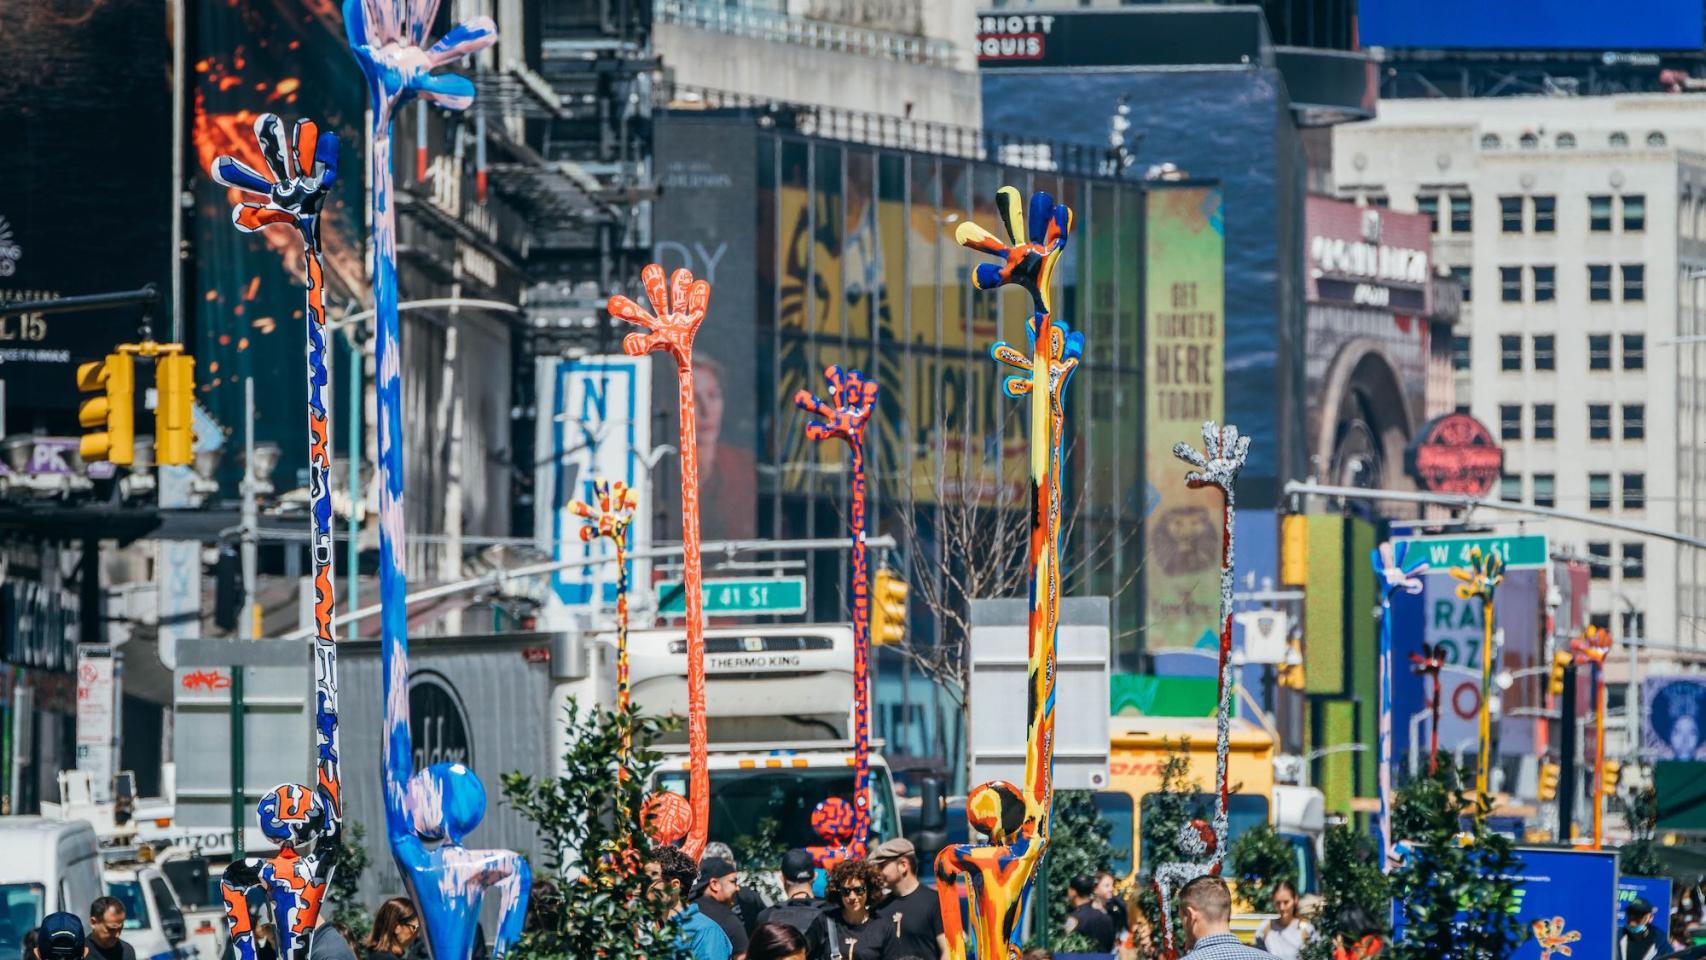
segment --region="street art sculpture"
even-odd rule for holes
[[[1377,771],[1380,803],[1378,818],[1383,870],[1390,866],[1393,841],[1391,829],[1392,803],[1392,756],[1393,652],[1392,597],[1401,590],[1411,595],[1420,595],[1425,585],[1418,575],[1428,567],[1424,560],[1408,561],[1408,542],[1383,543],[1371,553],[1371,561],[1376,575],[1383,585],[1380,596],[1382,613],[1379,652],[1379,714],[1378,723],[1379,755]]]
[[[1197,820],[1180,830],[1185,850],[1193,855],[1193,861],[1163,865],[1154,876],[1162,911],[1163,956],[1176,957],[1171,910],[1174,891],[1198,876],[1220,874],[1227,851],[1229,787],[1228,777],[1229,735],[1234,691],[1231,650],[1233,605],[1235,485],[1237,476],[1246,462],[1251,441],[1230,424],[1222,427],[1209,420],[1201,427],[1204,446],[1201,452],[1182,441],[1175,445],[1173,455],[1196,469],[1186,472],[1186,484],[1191,488],[1215,487],[1222,495],[1222,541],[1220,576],[1220,630],[1219,635],[1215,810],[1209,836]]]
[[[570,511],[587,521],[580,531],[581,540],[589,543],[598,538],[608,538],[613,544],[618,576],[616,594],[617,651],[617,713],[625,713],[629,706],[630,690],[628,644],[629,612],[628,608],[629,576],[627,561],[628,530],[639,504],[638,489],[622,481],[597,478],[593,482],[593,493],[597,507],[577,499],[569,503]],[[631,746],[631,733],[625,732],[621,758],[626,758]]]
[[[319,213],[338,173],[338,144],[335,134],[319,132],[313,120],[298,120],[287,140],[282,119],[267,113],[256,119],[255,136],[267,175],[231,156],[217,157],[210,172],[218,183],[265,199],[239,202],[232,212],[237,229],[248,234],[278,224],[295,230],[303,243],[306,266],[307,375],[311,554],[313,558],[316,784],[280,784],[266,793],[257,809],[262,835],[281,848],[273,858],[238,858],[226,868],[221,881],[228,928],[238,960],[254,960],[257,953],[247,895],[259,889],[270,906],[280,960],[307,960],[310,937],[342,849],[336,658],[332,621],[334,607],[332,513],[329,476],[331,443],[327,392],[329,385]]]
[[[1600,849],[1603,842],[1604,812],[1606,787],[1605,736],[1606,706],[1606,689],[1604,665],[1613,644],[1613,638],[1609,632],[1591,624],[1585,630],[1583,636],[1572,641],[1571,648],[1575,655],[1575,664],[1591,666],[1594,688],[1594,712],[1596,736],[1592,813],[1592,849]]]
[[[850,528],[852,540],[851,591],[854,644],[854,739],[855,755],[851,834],[843,838],[845,816],[830,802],[841,798],[827,798],[813,811],[812,822],[827,846],[811,848],[821,868],[843,859],[864,859],[870,826],[869,779],[870,704],[869,699],[870,590],[865,531],[866,507],[865,429],[875,408],[879,389],[877,382],[858,371],[832,366],[824,372],[831,389],[829,403],[802,389],[795,394],[794,405],[815,417],[804,425],[807,439],[818,442],[840,439],[848,445],[852,460],[852,475]]]
[[[367,81],[370,98],[370,153],[373,291],[376,329],[382,674],[384,713],[382,736],[383,784],[388,840],[405,886],[419,909],[425,940],[433,960],[466,960],[471,956],[482,899],[488,888],[499,892],[501,907],[492,955],[501,957],[520,935],[532,877],[526,860],[512,851],[468,849],[461,842],[484,818],[487,794],[475,773],[462,764],[441,763],[416,771],[409,720],[409,681],[405,597],[401,366],[391,137],[393,116],[415,96],[454,111],[471,105],[476,88],[466,77],[431,72],[496,43],[495,24],[484,16],[457,25],[429,48],[426,43],[439,0],[344,0],[347,41]]]
[[[692,815],[683,849],[697,861],[708,839],[709,811],[708,735],[705,696],[704,638],[696,414],[692,359],[693,342],[708,308],[710,285],[706,280],[695,280],[691,272],[680,268],[671,275],[666,289],[663,267],[651,263],[642,270],[641,281],[653,310],[649,312],[624,295],[610,296],[606,306],[610,314],[645,329],[644,333],[630,333],[623,341],[624,352],[636,357],[660,350],[674,359],[678,373],[680,490],[682,503],[684,591],[688,669],[688,726],[690,757],[689,794]],[[660,796],[652,818],[656,828],[681,826],[680,813],[665,811],[676,802]],[[653,831],[660,839],[673,840],[681,836]]]
[[[985,842],[951,845],[937,856],[938,891],[951,960],[963,960],[967,950],[960,918],[958,883],[965,878],[977,956],[992,960],[1018,957],[1017,935],[1031,878],[1048,844],[1052,812],[1055,685],[1059,590],[1061,424],[1064,416],[1064,391],[1083,351],[1083,338],[1052,319],[1052,278],[1072,226],[1071,210],[1042,191],[1031,195],[1028,218],[1018,190],[1004,186],[997,194],[998,211],[1012,244],[1005,244],[977,224],[964,221],[956,230],[957,242],[995,257],[999,262],[978,264],[973,283],[984,291],[1014,284],[1030,294],[1034,311],[1026,330],[1032,353],[1028,358],[1004,342],[991,348],[995,361],[1025,371],[1005,379],[1005,393],[1011,398],[1029,397],[1032,513],[1029,558],[1031,577],[1029,621],[1027,747],[1024,786],[994,780],[972,788],[966,800],[968,823]]]
[[[1440,647],[1423,643],[1421,654],[1411,653],[1412,671],[1419,676],[1431,678],[1431,692],[1429,700],[1430,722],[1429,776],[1437,774],[1438,748],[1438,736],[1441,706],[1441,673],[1447,662]]]
[[[1479,720],[1477,784],[1477,797],[1488,796],[1491,746],[1491,694],[1494,658],[1494,598],[1503,576],[1504,560],[1497,552],[1484,552],[1477,546],[1470,549],[1467,566],[1450,568],[1451,575],[1461,582],[1457,585],[1456,594],[1462,600],[1480,599],[1483,636],[1481,648],[1481,696]]]

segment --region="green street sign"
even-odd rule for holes
[[[1424,560],[1428,563],[1430,572],[1443,572],[1450,567],[1467,565],[1471,548],[1479,546],[1484,554],[1497,553],[1503,558],[1507,569],[1541,569],[1549,565],[1548,541],[1545,535],[1502,536],[1490,535],[1413,538],[1402,538],[1396,542],[1407,544],[1407,561]]]
[[[803,614],[806,610],[806,582],[804,577],[754,577],[750,578],[716,578],[704,580],[701,584],[704,612],[708,615],[761,614]],[[685,590],[682,581],[661,581],[656,585],[657,605],[660,616],[685,616]]]

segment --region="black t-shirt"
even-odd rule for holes
[[[1070,931],[1088,938],[1096,944],[1099,952],[1107,953],[1113,950],[1115,935],[1114,925],[1106,912],[1090,903],[1085,903],[1074,909],[1068,919],[1074,923]]]
[[[696,901],[702,914],[715,921],[731,941],[732,955],[737,956],[744,954],[747,950],[749,939],[744,923],[731,907],[708,896],[702,896]]]
[[[749,937],[758,924],[758,917],[767,907],[763,898],[756,891],[746,887],[742,887],[737,890],[732,906],[734,911],[742,922]]]
[[[1118,893],[1109,898],[1103,906],[1107,913],[1115,929],[1116,935],[1130,928],[1126,905],[1122,897]]]
[[[136,960],[136,955],[133,947],[122,939],[117,939],[110,948],[103,948],[90,937],[86,942],[90,957],[96,960]]]
[[[871,914],[864,923],[857,925],[849,924],[842,915],[839,907],[825,914],[829,934],[828,957],[832,960],[895,960],[899,955],[892,952],[895,940],[893,922]]]
[[[791,898],[767,908],[758,915],[758,923],[780,923],[792,927],[804,936],[807,946],[807,960],[826,960],[828,935],[822,904],[809,895]]]
[[[877,911],[877,915],[890,923],[897,940],[896,957],[917,957],[923,960],[932,960],[940,955],[938,936],[944,932],[939,900],[936,891],[920,884],[910,895],[894,895]]]

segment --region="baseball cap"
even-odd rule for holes
[[[1626,908],[1626,916],[1631,917],[1635,917],[1651,914],[1655,911],[1653,905],[1648,901],[1643,898],[1638,897],[1629,903]]]
[[[794,883],[805,883],[815,879],[816,871],[815,861],[810,853],[801,847],[788,850],[781,862],[781,874],[785,882]]]
[[[85,952],[85,936],[81,921],[75,914],[63,911],[50,914],[44,919],[38,931],[37,948],[43,960],[81,960]]]
[[[916,851],[912,842],[903,838],[895,838],[886,841],[879,845],[868,857],[868,861],[878,864],[905,857],[911,857],[916,859]]]
[[[690,899],[697,899],[705,890],[711,881],[720,878],[731,875],[737,872],[733,863],[725,859],[716,857],[705,857],[699,863],[699,874],[690,895]]]

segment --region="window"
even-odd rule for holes
[[[1534,213],[1534,221],[1533,228],[1535,233],[1551,233],[1555,231],[1556,206],[1556,198],[1552,196],[1536,196],[1532,198]]]
[[[1416,201],[1418,213],[1427,214],[1430,219],[1430,228],[1433,233],[1439,233],[1439,196],[1431,194],[1417,195]]]
[[[1610,565],[1613,561],[1612,548],[1610,542],[1588,542],[1587,547],[1587,552],[1589,556],[1590,573],[1591,579],[1610,579]]]
[[[1623,219],[1623,228],[1625,232],[1639,232],[1644,231],[1645,219],[1645,210],[1644,195],[1626,195],[1622,197]]]
[[[1644,568],[1645,550],[1644,544],[1636,543],[1624,543],[1621,548],[1624,579],[1644,579],[1645,572]]]
[[[1501,228],[1503,233],[1512,234],[1519,234],[1523,232],[1523,198],[1519,196],[1503,196],[1499,198],[1501,217]]]
[[[1629,140],[1626,134],[1622,132],[1614,132],[1608,136],[1608,145],[1612,148],[1627,148]]]
[[[1644,370],[1644,334],[1623,334],[1622,339],[1622,365],[1624,370]]]
[[[1590,230],[1594,232],[1609,232],[1612,228],[1612,199],[1609,195],[1589,196],[1589,216]]]
[[[1644,611],[1626,611],[1621,614],[1622,636],[1627,639],[1640,638],[1645,636],[1644,625]]]
[[[1501,300],[1505,302],[1522,302],[1522,271],[1520,267],[1512,266],[1499,267],[1501,292]]]
[[[1514,503],[1522,501],[1522,480],[1520,475],[1502,474],[1500,479],[1499,498],[1504,501]]]
[[[1576,147],[1577,143],[1576,137],[1571,133],[1565,132],[1557,135],[1555,142],[1556,147],[1560,149],[1572,149]]]
[[[1627,302],[1644,301],[1644,265],[1638,264],[1625,264],[1621,267],[1623,288],[1622,299]]]
[[[1539,139],[1534,133],[1524,133],[1519,138],[1519,145],[1521,149],[1530,150],[1538,148]]]
[[[1366,202],[1368,206],[1383,209],[1388,208],[1390,204],[1390,200],[1388,196],[1383,194],[1368,195]]]
[[[1622,489],[1623,509],[1628,510],[1639,510],[1644,509],[1645,499],[1644,473],[1623,473],[1622,478]]]
[[[1595,371],[1610,370],[1612,366],[1611,349],[1611,335],[1589,335],[1589,369]]]
[[[1611,408],[1609,404],[1589,404],[1588,408],[1589,416],[1589,440],[1611,440]]]
[[[1456,233],[1462,233],[1466,234],[1472,232],[1472,207],[1471,196],[1464,194],[1454,194],[1449,197],[1451,224],[1451,232]]]
[[[1114,847],[1116,851],[1124,851],[1123,857],[1115,857],[1111,864],[1114,869],[1129,873],[1133,865],[1131,854],[1134,838],[1134,810],[1131,795],[1122,791],[1101,791],[1091,795],[1101,822],[1111,826],[1110,843],[1123,843],[1124,847]]]
[[[1646,144],[1650,147],[1663,147],[1667,145],[1667,138],[1662,132],[1656,131],[1651,131],[1646,138]]]
[[[1520,405],[1510,404],[1500,405],[1500,435],[1503,440],[1522,440],[1522,409]]]
[[[1555,406],[1551,404],[1534,404],[1533,440],[1550,440],[1555,438]]]
[[[1454,335],[1452,339],[1452,361],[1453,369],[1457,371],[1469,371],[1471,364],[1471,338],[1466,335]]]
[[[1589,264],[1588,268],[1590,301],[1601,302],[1608,302],[1612,300],[1611,277],[1611,266],[1606,264]]]
[[[1550,473],[1535,473],[1533,477],[1533,489],[1532,504],[1538,506],[1551,507],[1555,505],[1555,476]]]
[[[1555,370],[1555,335],[1534,335],[1533,340],[1533,369],[1538,370]]]
[[[1623,426],[1622,435],[1624,440],[1636,440],[1644,438],[1644,404],[1623,404]]]
[[[1556,294],[1556,268],[1552,266],[1536,266],[1532,268],[1534,287],[1533,296],[1534,302],[1549,302],[1555,300]]]
[[[1481,148],[1485,150],[1496,150],[1501,148],[1502,144],[1501,138],[1497,134],[1491,133],[1487,133],[1482,136],[1480,142]]]
[[[1589,508],[1595,510],[1605,510],[1610,509],[1612,501],[1612,482],[1611,475],[1607,473],[1592,473],[1588,477]]]
[[[1500,362],[1502,371],[1520,371],[1522,367],[1522,339],[1520,335],[1500,335]]]
[[[1454,266],[1449,268],[1451,277],[1458,281],[1462,289],[1462,303],[1468,303],[1472,301],[1472,288],[1471,281],[1473,269],[1469,266]]]

